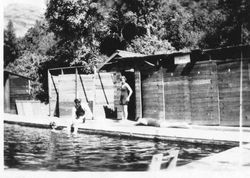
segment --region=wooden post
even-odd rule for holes
[[[10,100],[10,74],[6,75],[7,79],[3,79],[7,81],[5,81],[4,90],[4,112],[10,113],[9,112],[11,111]]]
[[[241,149],[242,147],[242,124],[243,120],[242,118],[243,112],[242,114],[243,110],[242,111],[243,103],[242,93],[243,83],[243,62],[242,58],[243,58],[242,50],[241,49],[240,66],[240,109],[239,118],[240,116],[239,120],[240,134],[239,145]]]
[[[77,92],[77,68],[75,68],[75,98],[77,98],[78,97]]]
[[[93,79],[93,88],[94,86],[93,90],[94,94],[93,99],[93,119],[97,118],[95,116],[96,111],[95,113],[96,109],[96,68],[94,65],[94,69],[92,70],[94,70]]]
[[[141,94],[142,96],[141,87],[141,74],[139,70],[137,68],[135,71],[135,89],[134,93],[135,91],[136,101],[136,117],[138,117],[142,118],[142,98]]]
[[[147,171],[160,171],[162,161],[163,157],[163,154],[161,153],[159,154],[153,155],[151,162],[149,166],[149,170]]]
[[[164,71],[162,66],[161,69],[161,76],[162,80],[161,78],[162,84],[162,88],[163,102],[162,100],[163,104],[163,120],[166,120],[166,116],[164,115],[166,115],[165,110],[165,93],[164,78]]]
[[[48,93],[49,107],[49,116],[51,116],[51,81],[50,83],[51,77],[50,70],[47,71],[48,83]]]
[[[220,94],[219,83],[218,70],[217,63],[216,65],[216,77],[217,75],[216,79],[217,91],[217,96],[218,110],[218,119],[219,121],[218,122],[220,126],[221,123],[221,118],[220,103]]]

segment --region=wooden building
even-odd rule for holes
[[[80,66],[78,67],[69,67],[53,68],[48,70],[48,77],[49,99],[49,116],[66,117],[71,117],[71,111],[74,106],[73,102],[75,98],[80,98],[83,104],[88,104],[93,113],[94,119],[99,119],[107,117],[117,118],[117,113],[119,119],[121,111],[119,107],[116,106],[120,103],[117,103],[119,94],[117,89],[119,88],[120,75],[116,75],[116,73],[104,73],[84,74]],[[119,50],[111,57],[119,57],[140,56],[144,56],[142,55]],[[106,107],[111,111],[111,116],[105,112]]]
[[[31,88],[30,81],[31,83],[31,78],[30,78],[20,75],[14,73],[6,70],[4,70],[4,112],[6,113],[10,113],[17,114],[16,101],[17,100],[30,100],[31,98]]]
[[[119,94],[119,76],[124,75],[127,77],[127,81],[134,91],[129,104],[129,119],[133,120],[137,117],[153,118],[159,120],[165,120],[169,122],[182,122],[203,125],[211,125],[238,126],[241,113],[243,126],[250,126],[250,46],[237,46],[217,49],[195,50],[188,52],[177,52],[170,54],[125,56],[113,55],[99,68],[98,72],[109,72],[115,76],[116,81],[114,97],[114,107],[118,108],[118,118],[120,117]]]

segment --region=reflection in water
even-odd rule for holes
[[[206,156],[228,149],[230,147],[222,146],[217,146],[186,143],[151,141],[144,140],[124,139],[117,137],[110,137],[98,135],[89,135],[85,134],[71,135],[62,131],[51,132],[51,130],[19,126],[17,125],[4,124],[4,163],[7,168],[15,168],[29,170],[39,170],[43,169],[53,171],[61,170],[80,171],[146,171],[151,160],[153,154],[162,153],[167,154],[167,151],[174,148],[180,150],[178,159],[177,166],[183,165]]]

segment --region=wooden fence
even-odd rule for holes
[[[104,107],[108,104],[110,108],[114,108],[114,98],[115,98],[114,94],[115,90],[113,78],[113,74],[111,73],[89,74],[82,74],[78,73],[78,69],[74,69],[75,73],[67,73],[59,72],[53,74],[53,70],[58,70],[56,69],[52,69],[48,71],[48,76],[50,111],[50,115],[54,116],[65,117],[70,117],[72,109],[74,106],[74,99],[77,98],[81,99],[82,103],[88,105],[93,113],[95,118],[102,118],[105,116]],[[73,69],[71,68],[63,68],[58,71],[62,70]]]

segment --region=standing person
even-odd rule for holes
[[[127,82],[126,84],[126,78],[127,77],[123,76],[121,78],[121,90],[120,103],[122,107],[122,114],[123,114],[122,118],[123,120],[127,120],[128,118],[128,104],[130,100],[130,98],[133,92],[131,88]]]
[[[73,109],[72,110],[72,122],[70,128],[71,132],[76,133],[77,133],[78,128],[80,123],[84,123],[85,121],[85,116],[86,112],[84,108],[83,108],[81,104],[81,100],[79,99],[75,99],[74,102],[75,105]]]

